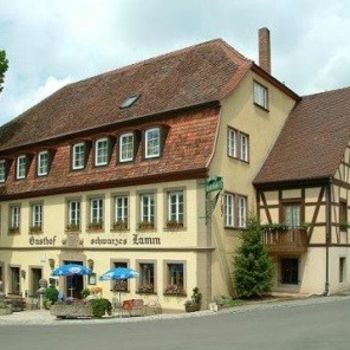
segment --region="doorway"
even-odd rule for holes
[[[21,291],[20,290],[20,268],[18,267],[10,267],[10,294],[13,294],[20,295]]]
[[[79,298],[80,300],[81,296],[81,291],[82,291],[84,287],[84,283],[83,276],[75,275],[71,276],[67,276],[66,279],[66,289],[65,293],[67,297]],[[72,264],[83,265],[83,261],[64,261],[64,264]]]
[[[294,285],[298,285],[299,281],[299,259],[295,258],[282,258],[280,261],[281,283],[284,284]]]
[[[40,288],[39,283],[40,279],[42,279],[42,269],[40,268],[31,268],[31,272],[30,291],[30,296],[31,296],[35,297],[37,294],[37,290]]]

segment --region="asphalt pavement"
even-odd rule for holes
[[[110,350],[114,349],[127,350],[131,349],[146,350],[171,350],[178,349],[203,350],[208,349],[223,350],[241,349],[248,350],[253,349],[306,350],[321,349],[333,350],[350,349],[350,299],[344,299],[339,301],[320,304],[260,309],[239,313],[219,313],[214,316],[198,317],[183,319],[159,320],[129,323],[74,325],[36,326],[4,325],[0,326],[0,350],[66,350],[70,349],[83,350]]]

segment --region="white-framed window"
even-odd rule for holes
[[[249,160],[249,136],[245,134],[241,133],[240,134],[240,159],[243,161],[248,162]]]
[[[134,134],[132,133],[128,133],[120,136],[119,141],[119,161],[121,162],[125,162],[132,161],[134,157]]]
[[[102,225],[103,223],[103,199],[101,198],[94,198],[90,200],[90,224],[97,224]]]
[[[153,128],[145,131],[145,158],[152,158],[159,157],[160,155],[160,146],[161,148],[160,141],[160,128]]]
[[[254,82],[254,103],[262,107],[267,110],[268,108],[268,89],[264,86],[257,82]]]
[[[228,155],[231,157],[237,158],[237,131],[233,129],[229,128],[228,131]]]
[[[18,179],[22,179],[26,178],[27,172],[27,157],[24,155],[17,157],[16,172],[16,178]]]
[[[108,164],[109,143],[109,142],[108,138],[103,138],[98,140],[95,143],[95,166],[103,166]]]
[[[42,217],[43,209],[42,204],[33,204],[32,207],[32,219],[31,226],[34,228],[41,228],[42,226]]]
[[[83,169],[85,167],[86,147],[85,143],[83,141],[82,143],[78,143],[73,145],[72,150],[72,169],[75,170]]]
[[[184,222],[184,196],[183,191],[176,191],[172,192],[168,192],[168,221],[171,222],[178,224],[183,224]]]
[[[0,160],[0,183],[2,183],[6,181],[6,161],[4,160]]]
[[[37,168],[37,175],[40,176],[44,176],[48,174],[49,166],[49,152],[47,151],[43,151],[38,153],[38,156],[37,161],[38,159]]]
[[[129,200],[128,196],[124,195],[117,195],[119,196],[115,196],[114,200],[115,202],[115,223],[126,224],[128,223]]]
[[[76,200],[70,200],[68,203],[68,223],[70,226],[74,226],[79,227],[80,225],[80,205],[81,205],[80,201]]]
[[[141,207],[140,214],[140,218],[142,223],[149,223],[154,224],[155,214],[155,203],[154,194],[150,193],[148,194],[142,194],[140,197],[140,209]]]
[[[20,206],[11,206],[10,209],[10,228],[13,229],[19,229],[20,225],[21,214],[21,210]]]
[[[230,193],[225,193],[224,198],[224,219],[225,227],[234,227],[235,225],[235,198],[234,194]]]
[[[241,229],[242,228],[246,227],[247,209],[247,198],[243,196],[239,196],[238,199],[238,225]]]

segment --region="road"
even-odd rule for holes
[[[167,350],[184,349],[197,350],[213,349],[217,350],[236,349],[253,350],[251,349],[313,350],[331,349],[333,350],[350,349],[350,299],[323,304],[273,308],[266,310],[258,310],[241,313],[218,314],[214,316],[183,319],[126,323],[82,325],[36,326],[0,326],[0,350],[40,350],[44,349],[55,350],[66,350],[70,349],[83,350],[109,350],[113,349],[127,350],[131,349],[148,350]]]

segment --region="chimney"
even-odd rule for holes
[[[264,27],[259,29],[259,66],[263,69],[270,74],[271,74],[271,53],[270,36],[270,32],[268,28]]]

